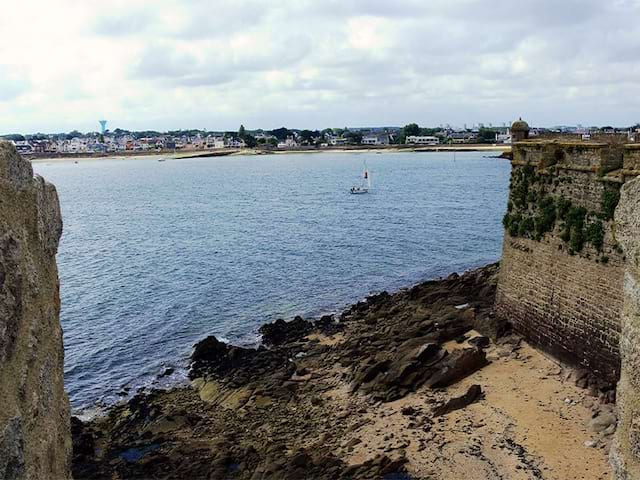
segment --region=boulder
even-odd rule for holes
[[[482,390],[480,385],[472,385],[463,396],[452,398],[443,405],[434,409],[433,413],[434,417],[442,416],[450,412],[464,408],[474,402],[482,396]]]
[[[439,363],[437,371],[427,380],[426,384],[433,388],[446,387],[471,374],[483,367],[488,363],[484,351],[474,348],[456,350],[446,357],[443,361]]]
[[[300,316],[296,316],[293,320],[289,322],[279,319],[272,323],[266,324],[259,328],[259,332],[262,336],[262,341],[265,346],[274,346],[299,341],[312,332],[313,328],[313,323],[305,320]]]
[[[617,422],[617,417],[611,412],[603,412],[591,419],[588,425],[589,430],[598,433],[602,432],[606,430],[611,426],[615,426]]]
[[[490,343],[490,339],[488,337],[482,336],[478,336],[470,339],[468,341],[469,344],[478,348],[483,349],[489,347]]]

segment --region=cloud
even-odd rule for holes
[[[241,122],[250,128],[288,125],[311,129],[334,125],[442,124],[503,123],[521,115],[536,124],[584,123],[630,124],[638,121],[636,101],[640,87],[640,2],[636,0],[533,0],[528,2],[465,0],[343,0],[272,2],[258,0],[103,0],[98,7],[94,2],[24,0],[13,5],[13,16],[0,16],[0,131],[56,131],[75,128],[93,130],[98,117],[108,118],[111,125],[132,128],[170,129],[184,127],[235,129]],[[18,24],[10,18],[27,18],[31,21]]]
[[[122,36],[138,34],[148,31],[149,24],[155,20],[153,14],[150,15],[141,13],[136,15],[131,12],[118,12],[120,13],[110,14],[96,18],[92,26],[93,33],[109,37],[116,36]]]
[[[18,76],[9,72],[7,68],[3,68],[0,64],[0,102],[7,102],[16,100],[20,95],[28,91],[30,87],[28,79],[19,78]]]

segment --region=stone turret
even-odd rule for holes
[[[530,126],[521,118],[517,121],[513,122],[511,128],[512,142],[518,142],[529,138]]]
[[[59,204],[55,187],[38,176],[33,176],[31,164],[19,156],[11,144],[0,141],[0,478],[5,480],[40,479],[70,479],[71,443],[69,405],[63,382],[63,356],[62,332],[59,320],[60,305],[58,276],[55,257],[62,228]]]

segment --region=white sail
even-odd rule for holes
[[[371,180],[370,175],[367,168],[366,162],[364,163],[363,176],[361,186],[355,186],[351,188],[350,193],[353,194],[364,194],[368,193],[368,192],[371,187]]]

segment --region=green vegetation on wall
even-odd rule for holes
[[[602,202],[602,211],[605,219],[609,220],[613,219],[615,210],[619,202],[620,198],[620,192],[616,190],[608,190],[603,193]]]
[[[602,195],[600,212],[589,211],[583,207],[574,206],[570,200],[553,191],[562,183],[572,183],[571,177],[561,177],[554,166],[543,172],[536,172],[533,166],[526,166],[513,171],[512,175],[509,201],[506,214],[503,219],[503,225],[511,237],[521,237],[540,241],[547,234],[559,228],[559,237],[566,245],[570,254],[580,253],[588,243],[598,252],[603,252],[605,233],[605,222],[612,220],[620,195],[618,189],[606,189]],[[601,260],[605,264],[609,259],[602,255]]]

